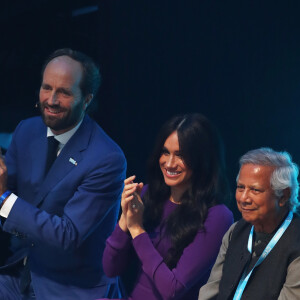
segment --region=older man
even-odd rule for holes
[[[288,300],[300,299],[300,218],[296,212],[299,206],[298,197],[299,184],[297,180],[298,168],[292,161],[288,153],[284,152],[276,152],[268,147],[250,151],[240,158],[241,167],[237,179],[236,198],[238,207],[243,217],[240,221],[232,225],[225,235],[217,260],[213,268],[207,284],[200,289],[199,299],[235,299],[253,299],[260,300],[273,299]]]
[[[119,202],[125,175],[126,162],[122,151],[105,133],[99,126],[86,115],[86,111],[97,91],[100,81],[99,71],[92,60],[82,53],[68,49],[61,49],[53,53],[45,63],[39,97],[39,101],[42,117],[36,117],[21,122],[15,130],[12,142],[4,160],[0,158],[0,215],[5,219],[0,234],[1,244],[0,299],[51,299],[81,299],[86,300],[107,296],[114,282],[103,275],[101,259],[106,239],[115,226],[119,208]]]

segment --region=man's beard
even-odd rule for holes
[[[64,108],[59,105],[51,105],[51,106],[45,103],[40,103],[40,109],[43,120],[46,125],[47,126],[51,129],[55,131],[60,131],[68,129],[70,129],[76,125],[81,119],[82,113],[82,104],[81,102],[74,106],[72,110]],[[45,107],[48,107],[53,109],[54,110],[58,110],[64,114],[62,118],[58,118],[60,117],[46,115],[44,111]]]

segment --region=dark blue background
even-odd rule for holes
[[[233,195],[239,157],[248,150],[267,145],[277,150],[288,150],[296,162],[300,164],[299,141],[300,52],[300,38],[299,1],[160,1],[134,1],[120,0],[90,1],[20,0],[2,2],[0,13],[0,63],[1,89],[0,132],[11,132],[21,119],[38,114],[34,106],[38,98],[41,66],[45,58],[56,48],[69,47],[85,52],[100,64],[103,80],[99,95],[99,106],[92,115],[123,149],[128,161],[128,175],[136,174],[140,180],[145,180],[145,164],[156,134],[163,122],[175,114],[186,112],[201,112],[210,118],[218,127],[225,142],[228,173]],[[95,8],[95,12],[80,14],[83,8]]]

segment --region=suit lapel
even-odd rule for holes
[[[33,205],[39,206],[51,190],[74,168],[78,167],[82,159],[82,153],[88,146],[89,141],[92,130],[92,123],[91,119],[87,116],[85,116],[84,120],[79,128],[67,143],[62,150],[60,154],[55,161],[52,166],[44,180],[36,197],[34,201]],[[44,155],[44,166],[46,159],[46,155]]]
[[[33,141],[32,142],[30,148],[30,152],[32,168],[31,173],[32,182],[37,184],[34,186],[40,187],[44,179],[44,171],[46,162],[47,150],[47,141],[46,130],[47,132],[46,126],[43,126],[39,137]]]

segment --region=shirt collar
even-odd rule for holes
[[[75,127],[68,131],[59,135],[55,135],[48,126],[47,129],[47,137],[54,136],[54,137],[61,145],[65,145],[69,140],[75,133],[78,129],[80,126],[83,120],[83,118]]]

